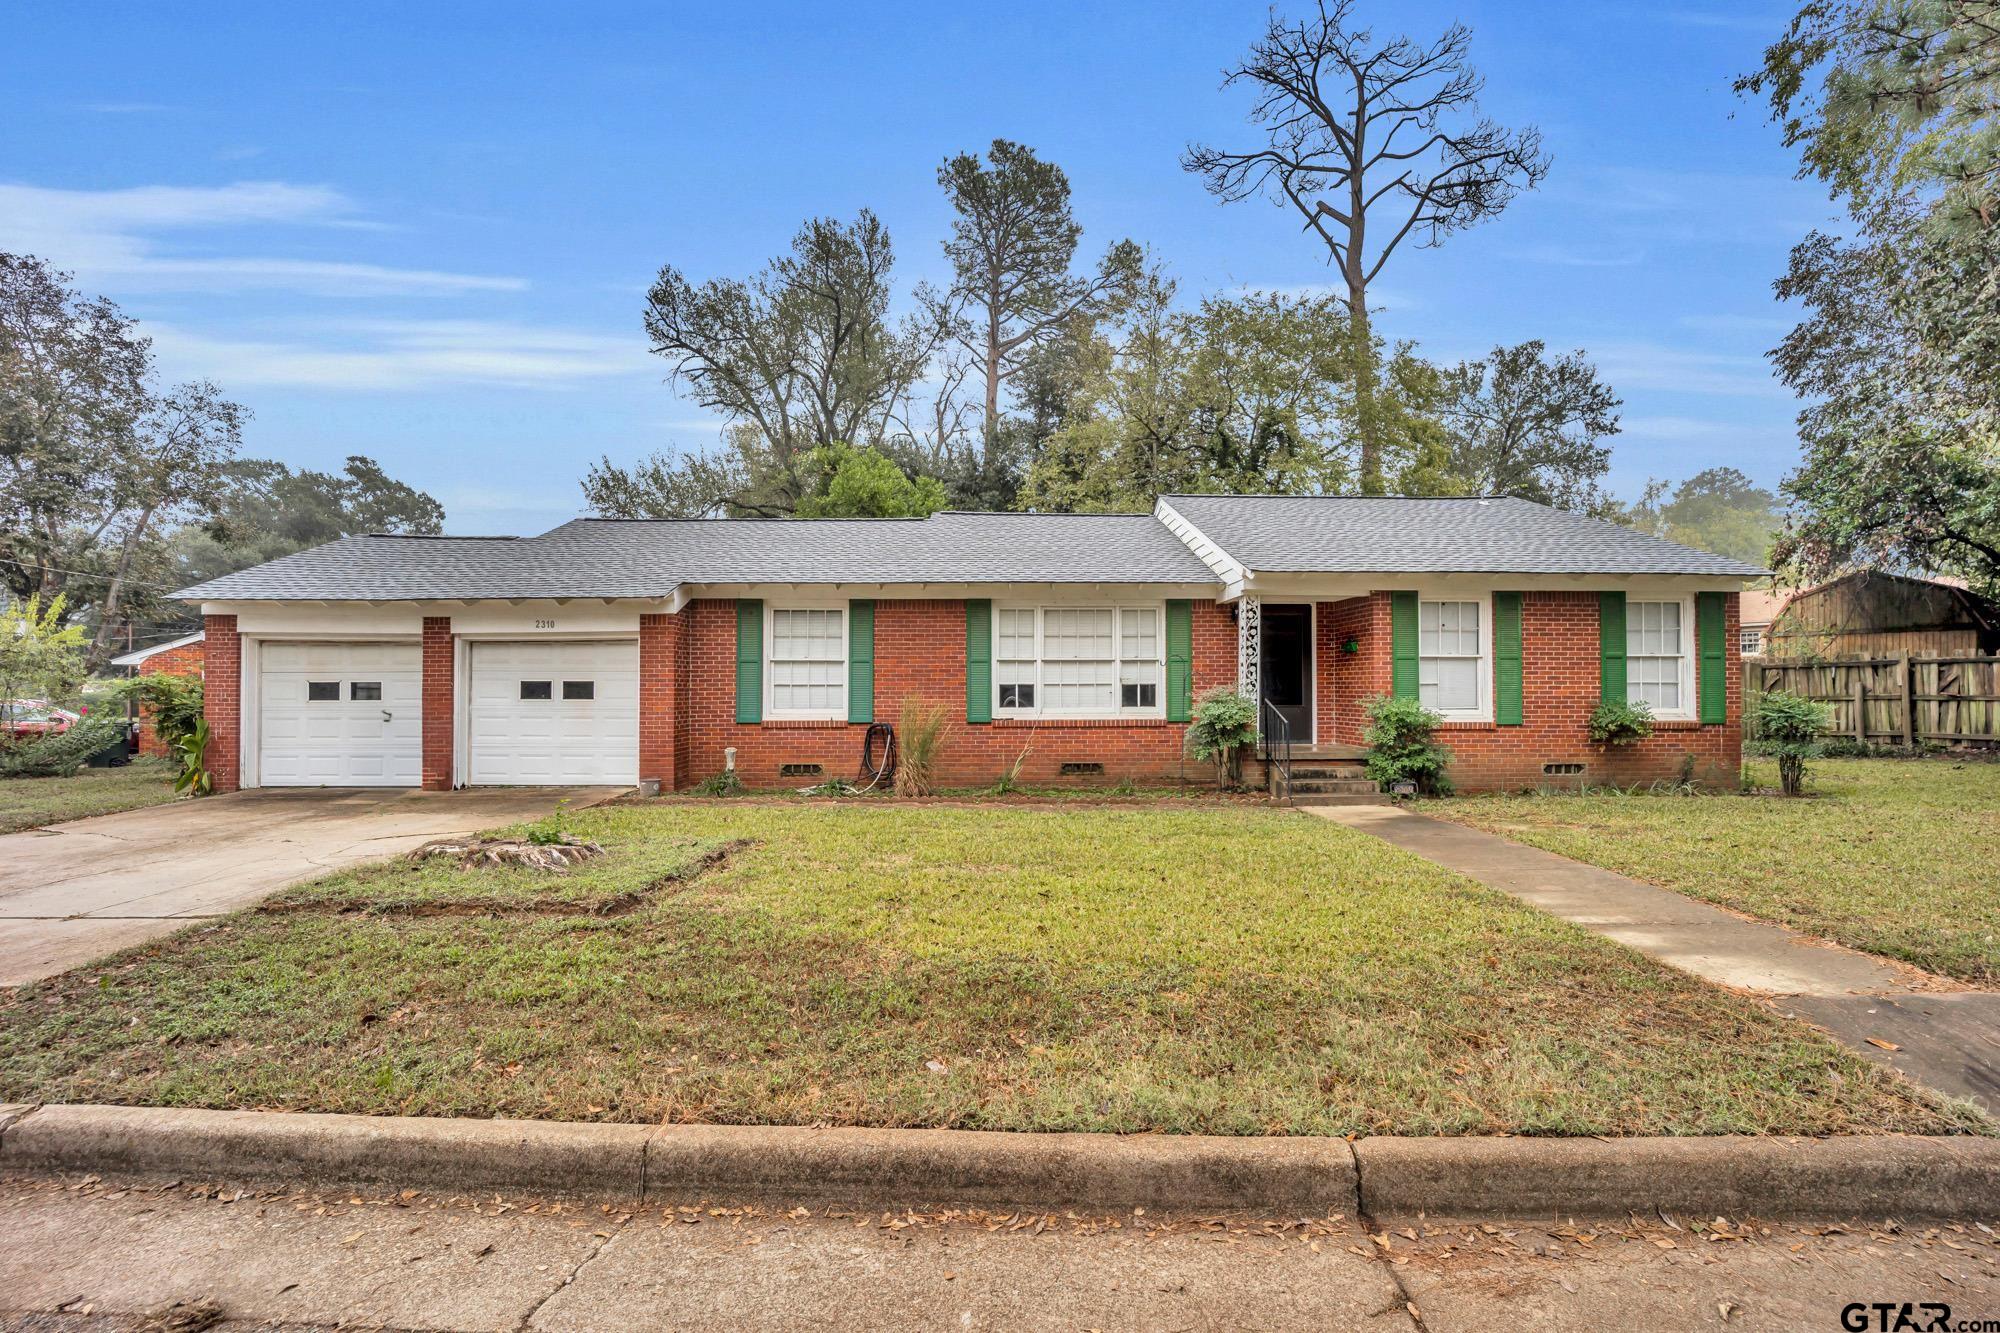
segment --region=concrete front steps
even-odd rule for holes
[[[1354,747],[1311,746],[1294,748],[1291,759],[1290,805],[1298,806],[1374,805],[1390,803],[1390,798],[1380,792],[1375,782],[1367,777],[1363,765],[1363,751]],[[1275,766],[1261,766],[1264,787],[1270,791],[1276,779]]]

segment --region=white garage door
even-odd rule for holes
[[[638,651],[636,641],[477,642],[471,646],[470,781],[474,785],[631,785],[638,781]]]
[[[265,786],[417,786],[421,779],[421,716],[420,649],[415,643],[266,641],[259,646],[259,782]]]

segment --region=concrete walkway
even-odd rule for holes
[[[2000,993],[1920,991],[1911,984],[1913,974],[1878,958],[1843,949],[1776,925],[1750,921],[1678,893],[1501,838],[1497,835],[1390,806],[1315,807],[1307,813],[1365,832],[1692,974],[1726,986],[1770,994],[1782,1012],[1815,1023],[1860,1053],[1948,1095],[1973,1099],[1992,1114],[2000,1114]]]
[[[380,1327],[547,1333],[617,1329],[1376,1329],[1406,1333],[1504,1329],[1837,1329],[1851,1301],[1945,1301],[1956,1320],[2000,1315],[2000,1244],[1981,1226],[1728,1227],[1721,1241],[1654,1217],[1606,1225],[1447,1223],[1435,1218],[1310,1218],[1101,1213],[868,1213],[786,1206],[619,1210],[518,1198],[439,1199],[392,1189],[314,1197],[100,1180],[0,1180],[0,1328],[75,1333],[157,1333],[166,1328],[281,1329]]]
[[[70,969],[89,960],[249,904],[281,887],[364,860],[389,857],[433,839],[546,816],[565,798],[578,808],[611,798],[625,788],[478,788],[445,793],[400,789],[268,789],[176,803],[0,835],[0,986],[16,986]]]

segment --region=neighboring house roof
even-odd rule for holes
[[[1429,573],[1690,574],[1751,577],[1768,573],[1752,564],[1686,547],[1609,522],[1512,498],[1299,497],[1167,495],[1161,500],[1252,573]]]
[[[1152,515],[1057,515],[944,512],[923,520],[574,520],[536,538],[355,536],[200,584],[175,595],[196,600],[436,600],[528,598],[654,598],[667,596],[680,584],[821,583],[1215,583],[1213,573]]]
[[[110,659],[109,666],[141,666],[151,657],[204,641],[205,631],[197,631],[193,633],[171,641],[132,651]]]

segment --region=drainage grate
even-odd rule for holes
[[[780,766],[780,777],[815,777],[823,774],[823,766],[818,763],[785,763]]]
[[[1068,776],[1102,775],[1104,771],[1103,764],[1098,762],[1063,762],[1060,766],[1060,775]]]

